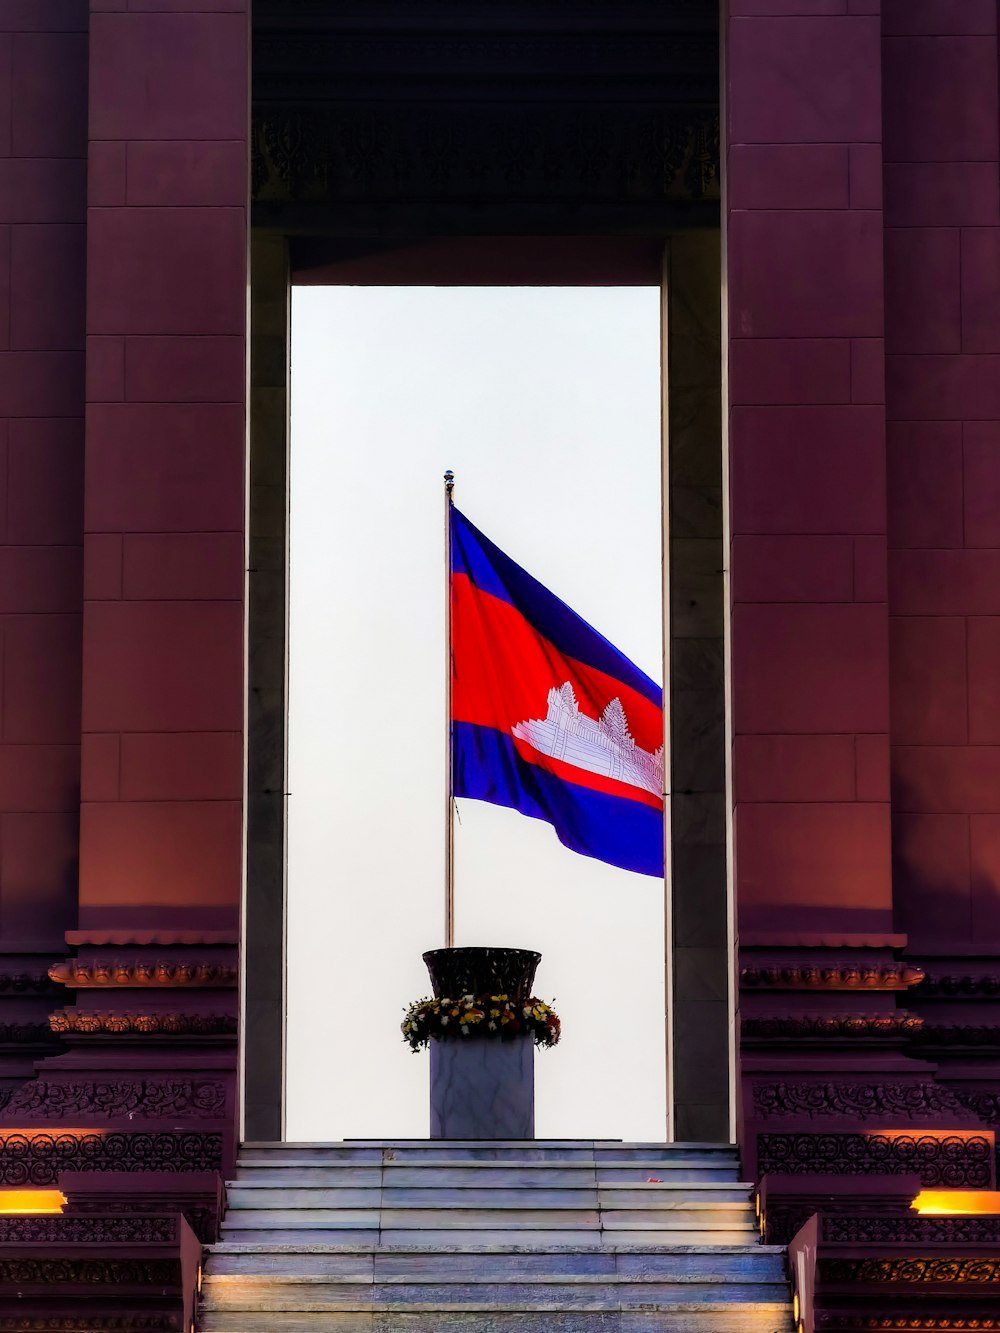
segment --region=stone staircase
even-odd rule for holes
[[[580,1141],[473,1142],[349,1140],[338,1144],[244,1144],[233,1183],[221,1242],[210,1248],[204,1272],[199,1329],[209,1333],[623,1333],[790,1333],[793,1319],[782,1250],[759,1245],[749,1185],[739,1182],[737,1152],[727,1146]]]

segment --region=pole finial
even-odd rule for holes
[[[444,480],[445,486],[446,498],[450,503],[455,482],[455,474],[450,468],[444,472]]]

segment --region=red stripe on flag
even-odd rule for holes
[[[663,808],[663,799],[643,788],[571,765],[539,751],[516,736],[511,738],[519,756],[527,762],[541,768],[559,778],[579,786],[640,802],[659,810]]]
[[[514,606],[476,587],[465,574],[454,574],[452,584],[452,719],[492,727],[509,734],[516,724],[545,717],[549,691],[570,681],[582,713],[597,720],[614,697],[621,700],[632,738],[642,749],[653,752],[662,744],[663,722],[661,709],[634,689],[609,675],[560,653],[544,636],[534,629]],[[585,785],[577,775],[583,771],[565,764],[569,779]],[[626,783],[616,783],[623,795],[641,790]]]

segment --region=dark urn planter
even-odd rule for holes
[[[432,1139],[477,1140],[533,1139],[534,1135],[534,1044],[531,1035],[508,1040],[479,1036],[438,1039],[430,1041],[430,1135]],[[529,999],[541,954],[520,948],[469,948],[435,949],[424,954],[435,997],[455,998],[464,995],[506,995],[513,1000]]]

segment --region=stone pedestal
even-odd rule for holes
[[[530,1139],[534,1137],[534,1044],[530,1035],[507,1041],[471,1038],[430,1041],[430,1138],[435,1139]]]

